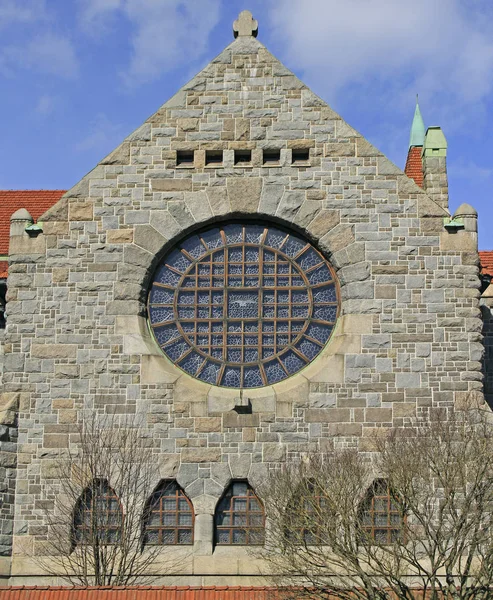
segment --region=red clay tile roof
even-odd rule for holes
[[[18,190],[4,191],[0,190],[0,256],[8,254],[10,223],[10,218],[13,213],[21,208],[25,208],[31,215],[35,221],[45,212],[58,201],[65,192],[65,190]],[[0,260],[0,278],[7,277],[7,260]]]
[[[226,586],[192,587],[113,587],[77,588],[71,587],[0,587],[0,600],[274,600],[278,595],[277,589],[270,587],[230,587]]]
[[[489,250],[487,251],[479,251],[479,254],[481,266],[481,273],[484,274],[489,275],[493,277],[493,250]]]
[[[418,186],[423,187],[424,180],[423,175],[423,169],[421,153],[422,153],[422,147],[417,146],[410,147],[404,171],[408,177],[412,178]]]

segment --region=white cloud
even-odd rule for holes
[[[12,76],[20,68],[33,70],[70,79],[78,75],[79,67],[74,47],[70,39],[64,36],[49,32],[45,32],[31,38],[28,42],[9,45],[0,50],[0,71],[5,75]]]
[[[107,115],[103,113],[98,113],[90,125],[88,134],[79,142],[75,146],[75,150],[79,152],[93,151],[102,155],[109,153],[112,150],[123,140],[124,136],[122,125],[114,123],[109,119]]]
[[[48,116],[54,112],[57,104],[57,100],[55,97],[48,94],[44,94],[39,97],[36,105],[34,111],[39,115],[44,117]]]
[[[21,6],[19,0],[0,0],[0,30],[15,23],[26,23],[38,21],[46,16],[45,13],[45,0],[23,0],[22,5]]]
[[[485,166],[483,166],[465,158],[461,158],[449,164],[449,173],[452,173],[454,177],[466,180],[475,183],[487,181],[493,177],[493,168]]]
[[[333,98],[349,85],[359,85],[367,88],[376,83],[389,85],[389,97],[396,101],[395,91],[401,91],[400,101],[417,91],[426,98],[452,96],[463,104],[480,100],[490,93],[493,86],[493,39],[490,32],[493,25],[493,13],[490,0],[413,0],[302,0],[278,0],[269,10],[275,37],[285,48],[286,62],[294,67],[303,70],[308,80],[317,81],[325,96]]]
[[[125,84],[130,88],[156,79],[165,73],[184,66],[201,57],[207,49],[208,35],[217,23],[219,19],[220,0],[202,0],[198,1],[184,0],[81,0],[81,19],[86,30],[105,31],[117,14],[125,17],[131,24],[132,34],[130,41],[132,52],[129,67],[122,75]]]

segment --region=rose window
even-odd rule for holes
[[[275,227],[239,224],[230,224],[188,236],[167,254],[156,271],[149,297],[149,313],[152,330],[158,343],[168,358],[185,372],[209,384],[235,388],[251,388],[274,384],[301,370],[319,354],[329,339],[338,314],[338,290],[332,268],[326,260],[310,243],[298,236]]]

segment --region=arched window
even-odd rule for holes
[[[215,518],[215,544],[220,545],[262,545],[264,541],[265,517],[263,505],[247,481],[234,481],[230,485],[216,507]]]
[[[322,545],[326,536],[327,527],[331,525],[334,521],[334,516],[330,514],[326,497],[321,489],[311,481],[307,481],[301,484],[286,506],[285,520],[286,524],[285,529],[285,535],[292,542],[302,545]]]
[[[73,545],[81,544],[102,545],[119,543],[121,539],[123,520],[123,509],[118,497],[105,479],[94,479],[90,486],[85,489],[75,505],[73,517]]]
[[[161,482],[147,502],[143,519],[143,545],[188,545],[193,544],[194,513],[192,503],[175,481],[170,480]]]
[[[373,541],[377,544],[392,544],[402,539],[405,520],[405,514],[397,494],[391,490],[386,480],[380,479],[375,481],[369,489],[360,509],[360,522],[363,535],[367,541]]]

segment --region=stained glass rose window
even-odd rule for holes
[[[339,304],[338,291],[332,267],[318,250],[300,236],[273,226],[232,223],[190,235],[175,246],[164,258],[155,273],[148,301],[149,318],[154,336],[167,357],[185,372],[209,384],[235,388],[253,388],[274,384],[300,371],[319,354],[329,339],[337,317]]]

